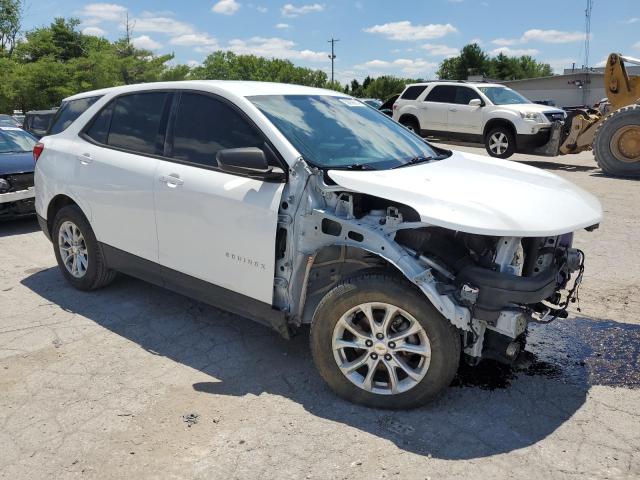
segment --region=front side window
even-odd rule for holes
[[[467,87],[456,87],[455,104],[468,105],[471,100],[476,99],[482,100],[480,96],[476,91],[471,88]]]
[[[500,87],[492,86],[490,87],[479,87],[479,90],[488,97],[491,102],[495,105],[522,104],[528,104],[532,103],[528,99],[511,89],[506,87]]]
[[[383,114],[368,107],[359,101],[351,98],[326,95],[268,95],[248,97],[251,102],[260,110],[305,158],[309,162],[321,168],[364,168],[381,169],[402,166],[418,159],[433,158],[437,156],[436,152],[423,140]]]
[[[53,119],[48,134],[52,135],[60,133],[66,129],[74,121],[101,97],[99,96],[92,96],[68,101],[63,103]]]
[[[254,147],[262,148],[264,144],[264,137],[236,111],[226,103],[211,96],[195,93],[182,93],[174,125],[172,157],[176,159],[213,167],[217,166],[216,155],[218,151],[224,149]]]
[[[116,98],[111,115],[110,127],[106,143],[111,146],[140,153],[153,154],[161,154],[164,141],[164,134],[162,130],[171,97],[167,92],[146,92],[126,95]]]
[[[425,100],[425,101],[443,103],[454,103],[456,94],[456,86],[450,85],[437,85],[430,91]]]

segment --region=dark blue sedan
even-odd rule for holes
[[[36,141],[33,136],[17,127],[10,127],[0,126],[0,219],[29,215],[34,213],[34,170],[35,164],[32,151]]]

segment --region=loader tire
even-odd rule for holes
[[[633,104],[610,113],[600,124],[597,128],[592,146],[596,162],[605,173],[614,176],[634,178],[640,178],[640,104]]]

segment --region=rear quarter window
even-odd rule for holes
[[[406,100],[414,100],[418,98],[424,91],[426,89],[426,85],[424,86],[411,86],[406,89],[402,94],[400,98]]]
[[[63,132],[67,128],[83,113],[98,100],[102,96],[93,96],[64,102],[54,117],[48,132],[49,136]]]

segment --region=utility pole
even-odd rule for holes
[[[583,101],[582,103],[586,105],[589,100],[590,92],[590,84],[591,82],[589,68],[590,70],[589,62],[590,58],[590,44],[591,22],[591,17],[593,5],[593,0],[586,0],[585,19],[585,41],[584,45],[585,59],[584,67],[585,71],[585,80],[583,88]]]
[[[331,60],[331,83],[335,82],[334,81],[334,61],[336,57],[334,49],[335,43],[341,41],[338,39],[330,38],[332,39],[327,42],[332,44],[331,45],[331,54],[328,56]]]

